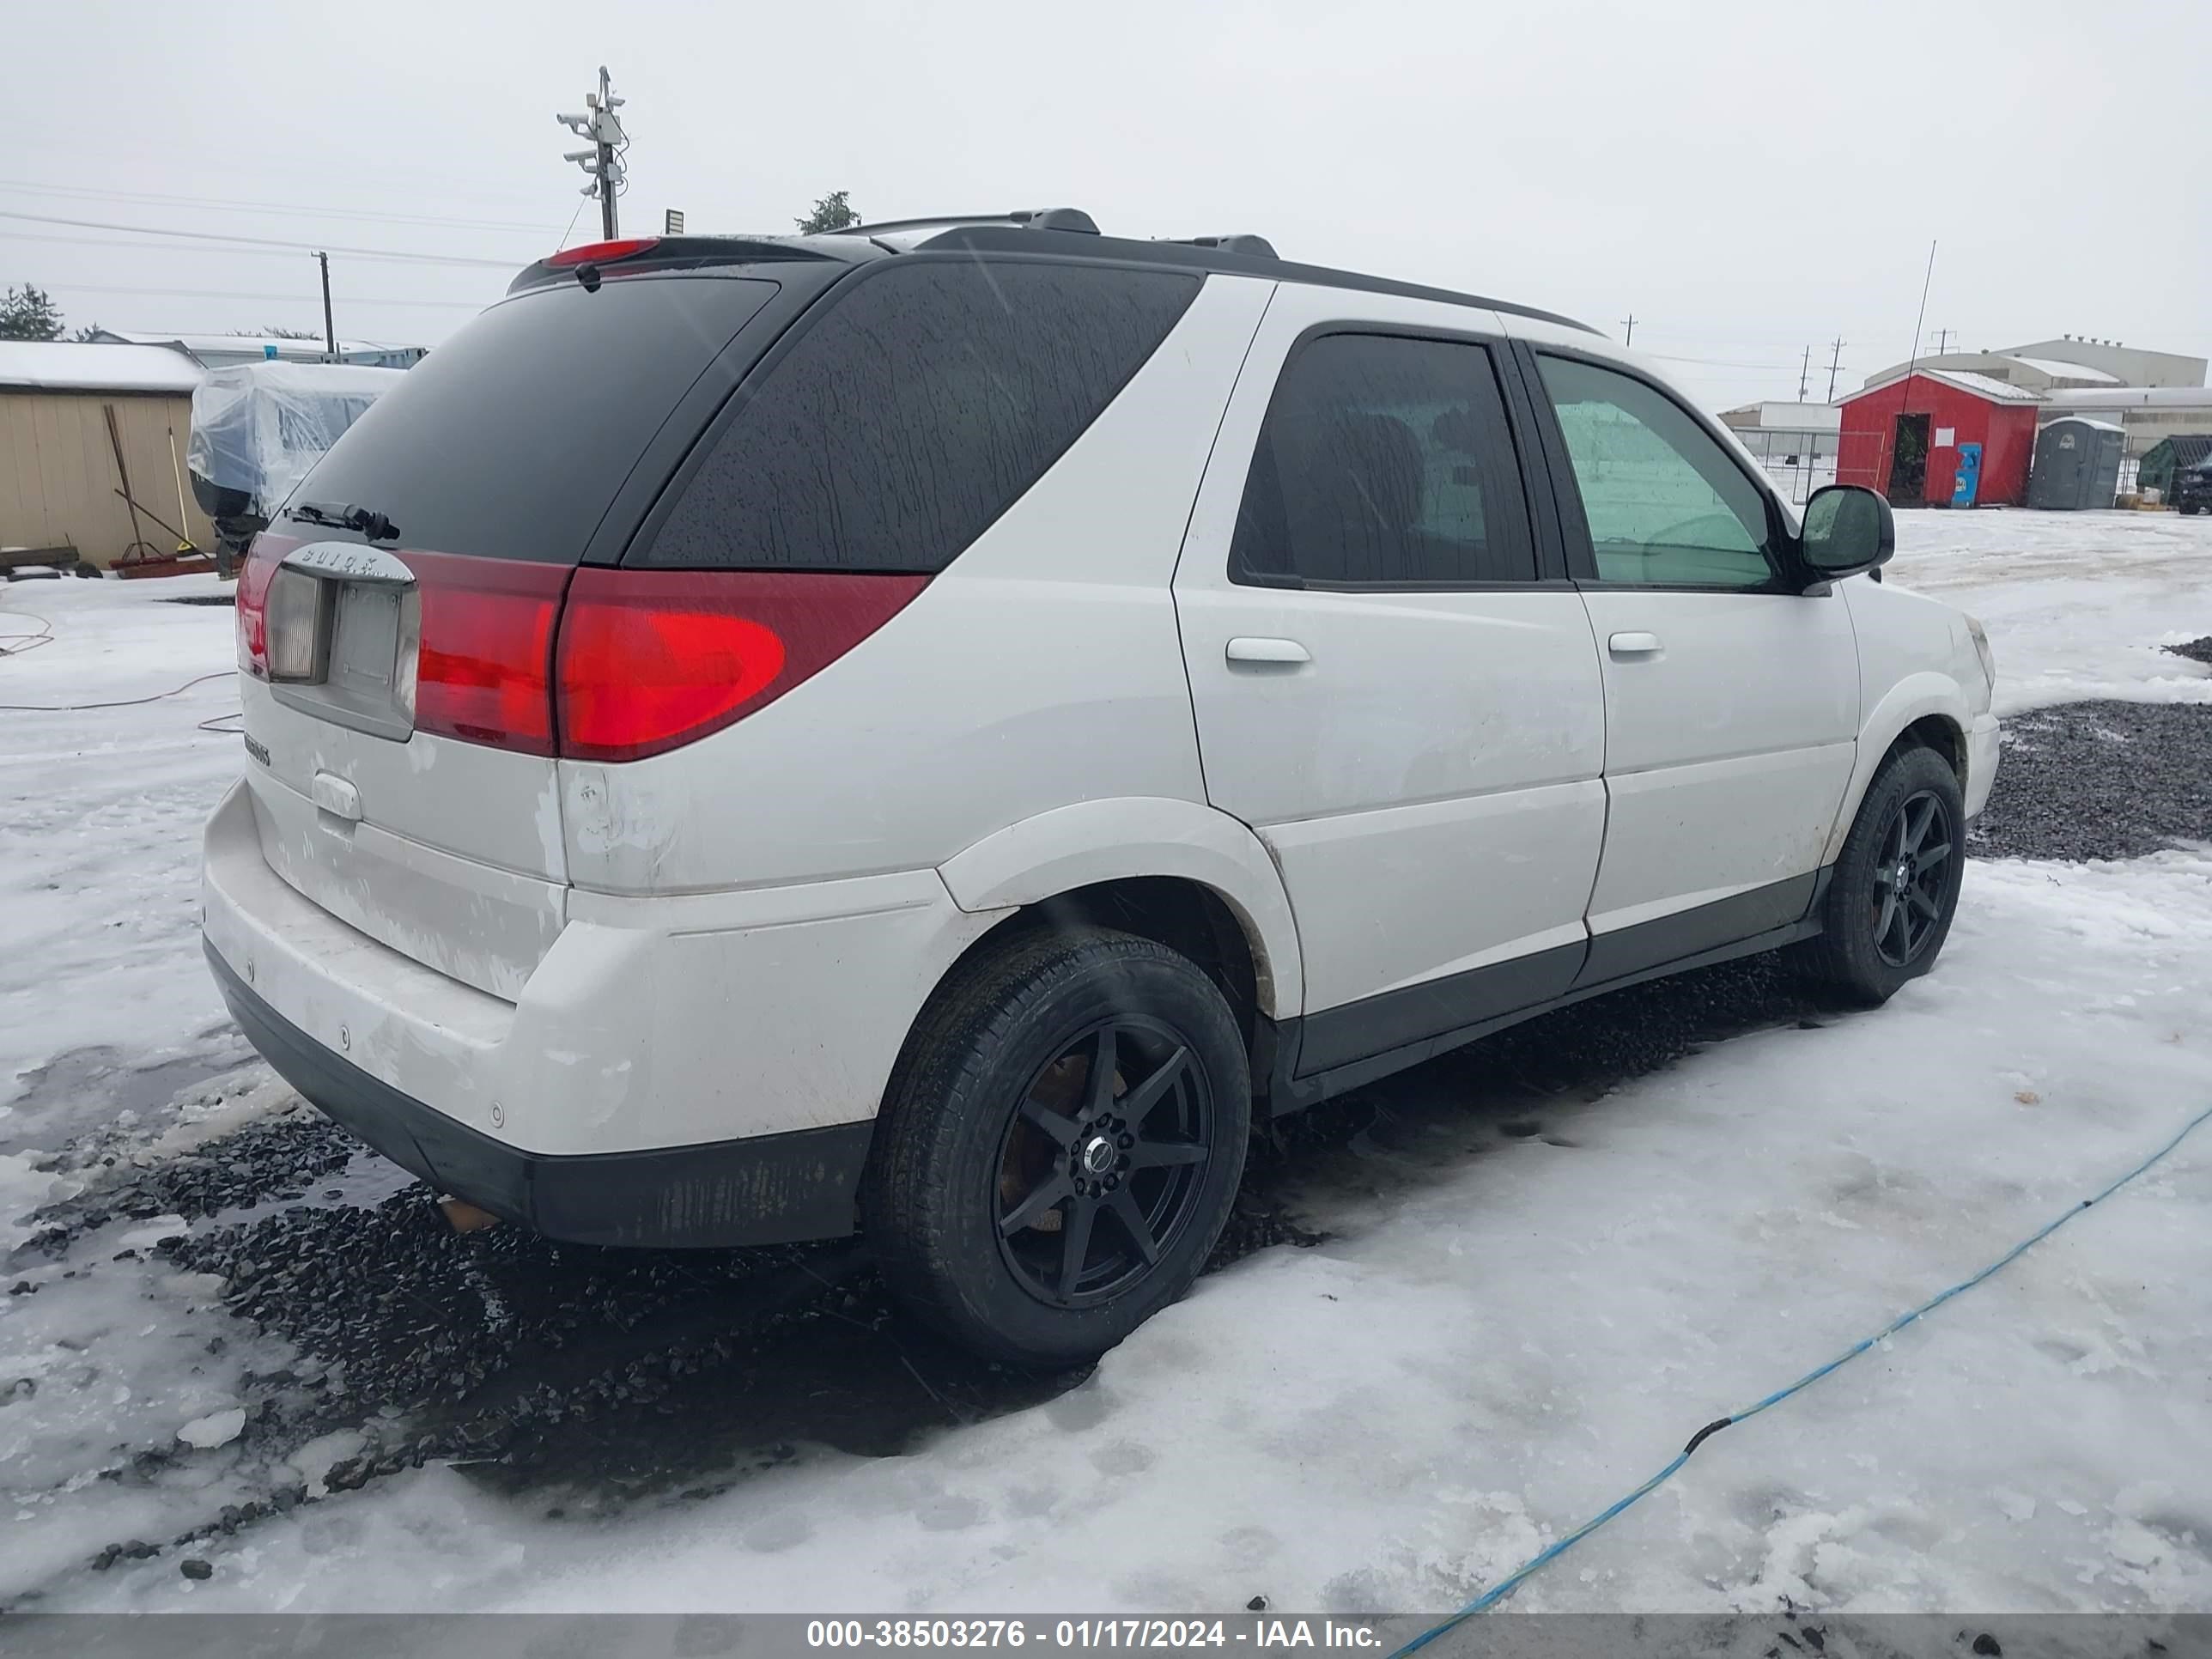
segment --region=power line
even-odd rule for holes
[[[111,191],[0,179],[0,191],[119,202],[140,204],[215,208],[235,211],[380,222],[501,230],[542,236],[544,226],[538,224],[405,213],[386,213],[356,209],[326,208],[136,191]]]
[[[121,237],[95,237],[19,231],[0,227],[0,241],[17,243],[39,242],[118,250],[152,249],[170,256],[194,255],[295,258],[300,250],[156,241]],[[520,259],[505,262],[483,261],[487,267],[514,272],[527,263]],[[376,256],[392,261],[404,261],[404,255]]]
[[[302,294],[232,290],[181,290],[173,289],[52,283],[40,285],[60,294],[84,293],[179,299],[230,299],[273,302],[297,301],[306,297]],[[479,310],[485,302],[475,301],[386,298],[342,294],[346,303],[356,306],[393,306]]]
[[[319,251],[314,243],[216,233],[184,230],[27,213],[0,208],[0,219],[210,243],[235,244],[240,248],[262,248],[295,252]],[[518,264],[513,258],[498,259],[331,245],[325,250],[368,258],[514,270]]]
[[[1646,351],[1642,355],[1657,361],[1686,363],[1700,366],[1771,371],[1786,371],[1789,366],[1785,363],[1747,362],[1730,360],[1716,360]]]

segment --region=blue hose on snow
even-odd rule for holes
[[[1978,1272],[1893,1319],[1888,1325],[1792,1382],[1743,1409],[1703,1426],[1667,1465],[1632,1492],[1523,1565],[1454,1614],[1401,1646],[1390,1659],[1403,1659],[1468,1620],[1494,1606],[1529,1577],[1670,1479],[1711,1435],[1759,1414],[1817,1382],[1960,1293],[1981,1284],[2072,1219],[2098,1204],[2161,1161],[2192,1132],[2212,1117],[2212,1108],[2193,1118],[2155,1152],[2092,1196],[2064,1212]]]

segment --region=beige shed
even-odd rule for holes
[[[205,372],[183,352],[156,346],[78,343],[0,341],[0,548],[74,547],[83,560],[111,567],[137,537],[157,556],[174,553],[179,529],[204,550],[215,548],[215,530],[185,485],[180,517],[178,485],[188,438],[191,395]],[[116,437],[133,495],[143,509],[134,532],[131,512],[120,496]],[[112,410],[115,438],[111,437],[107,412]]]

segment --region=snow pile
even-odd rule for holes
[[[176,1437],[181,1443],[197,1449],[211,1449],[229,1444],[243,1432],[246,1419],[245,1408],[234,1407],[192,1419],[178,1430]]]

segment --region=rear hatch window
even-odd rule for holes
[[[293,501],[350,505],[384,516],[400,546],[472,556],[574,565],[636,459],[690,385],[777,289],[770,280],[697,273],[607,280],[594,292],[571,282],[527,291],[493,307],[420,362],[343,437],[294,494]],[[297,533],[318,538],[327,529],[308,524]]]
[[[684,397],[779,286],[762,278],[689,273],[535,288],[495,306],[429,353],[346,432],[296,489],[241,573],[238,611],[252,787],[263,850],[273,870],[303,896],[380,942],[490,994],[514,998],[564,925],[567,885],[547,681],[553,628],[564,589],[627,478]]]

